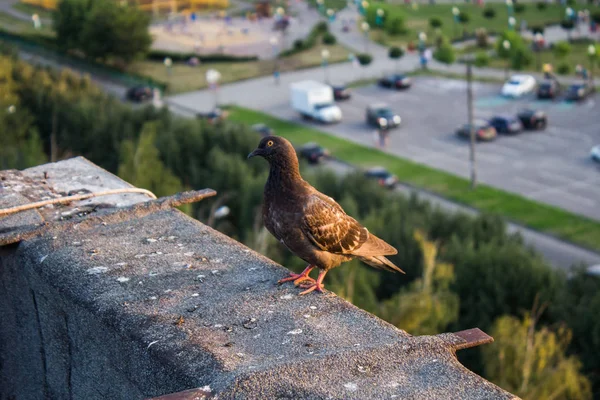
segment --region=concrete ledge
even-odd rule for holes
[[[307,398],[372,399],[378,398],[461,399],[511,399],[515,397],[464,368],[456,359],[454,352],[469,343],[470,338],[450,335],[414,337],[357,308],[332,294],[297,297],[298,290],[288,285],[278,287],[275,282],[289,271],[242,245],[173,209],[158,211],[140,217],[109,219],[110,203],[106,207],[69,219],[72,227],[55,235],[52,230],[20,243],[0,248],[0,398],[142,399],[197,388],[192,397],[179,393],[177,399],[215,396],[222,399]],[[20,202],[37,200],[34,195],[9,193],[9,187],[0,191],[0,205],[10,196]],[[15,218],[10,225],[0,218],[0,233],[15,229]],[[39,178],[40,168],[23,173],[34,180]],[[62,213],[79,206],[75,204],[59,209]],[[106,171],[95,169],[95,173],[108,179]]]

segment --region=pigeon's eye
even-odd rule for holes
[[[269,147],[273,146],[274,142],[271,140],[270,139],[267,143],[267,147]]]

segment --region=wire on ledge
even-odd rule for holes
[[[117,189],[85,194],[69,196],[47,200],[26,204],[9,208],[0,209],[0,216],[8,215],[27,210],[39,208],[50,204],[67,203],[80,200],[83,200],[95,197],[119,194],[128,193],[138,193],[147,195],[153,199],[157,198],[153,193],[148,190],[139,188],[127,188],[123,189]]]

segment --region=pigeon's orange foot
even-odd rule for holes
[[[321,270],[317,279],[313,284],[305,284],[299,285],[303,288],[304,288],[308,289],[304,291],[299,294],[300,295],[304,295],[309,293],[313,291],[323,292],[324,289],[323,280],[327,272],[328,271]]]
[[[324,288],[324,287],[321,283],[317,282],[313,283],[315,284],[305,284],[299,286],[303,288],[307,288],[308,289],[304,291],[298,294],[301,295],[299,296],[307,294],[313,291],[323,292]]]
[[[278,281],[278,285],[286,282],[293,281],[296,286],[305,281],[309,281],[313,283],[317,283],[314,279],[309,276],[309,274],[312,270],[314,267],[310,264],[301,274],[297,274],[291,273],[289,277],[285,278],[282,279]]]

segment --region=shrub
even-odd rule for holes
[[[304,47],[304,41],[301,39],[295,39],[293,43],[293,49],[297,51],[299,51],[303,49]]]
[[[391,47],[389,50],[388,54],[389,58],[394,59],[398,59],[404,56],[404,51],[402,48],[398,47]]]
[[[391,19],[390,20],[390,21],[386,28],[387,33],[393,36],[402,34],[406,33],[406,29],[404,23],[404,19],[400,17],[395,17]]]
[[[488,34],[486,29],[484,28],[479,28],[475,30],[476,39],[476,43],[477,47],[482,48],[487,48],[489,44],[488,41]]]
[[[545,29],[543,25],[535,25],[531,27],[531,30],[534,35],[538,33],[543,34]]]
[[[541,2],[537,2],[536,5],[537,9],[541,11],[546,9],[547,7],[547,5],[545,1],[539,1]]]
[[[429,19],[429,24],[431,28],[435,29],[440,28],[443,24],[441,19],[437,17],[433,17]]]
[[[372,61],[372,56],[369,54],[365,53],[361,53],[356,56],[358,61],[361,66],[368,66]]]
[[[596,11],[592,13],[590,17],[595,23],[600,24],[600,11]]]
[[[555,44],[554,45],[552,49],[555,56],[560,59],[564,59],[571,51],[571,46],[568,42],[564,41],[562,41]]]
[[[570,73],[571,71],[571,66],[566,62],[561,62],[557,67],[557,73],[561,75],[566,75]]]
[[[483,16],[487,19],[491,19],[495,18],[496,14],[496,10],[493,8],[485,8],[483,12]]]
[[[327,22],[323,21],[322,21],[318,23],[317,23],[314,28],[313,28],[315,32],[322,34],[323,34],[329,31],[329,28]]]
[[[518,47],[512,51],[511,61],[511,65],[514,70],[523,70],[526,66],[530,65],[533,59],[532,52],[528,49],[524,47]]]
[[[522,3],[515,3],[514,5],[514,9],[515,13],[519,14],[524,12],[526,8],[526,5]]]
[[[467,12],[461,11],[458,16],[458,19],[460,23],[464,24],[468,24],[471,18],[470,17],[470,16]]]
[[[202,63],[221,62],[240,62],[255,61],[259,58],[255,56],[237,56],[225,54],[209,54],[199,55],[195,53],[183,53],[158,50],[153,50],[148,53],[147,58],[148,59],[162,62],[166,57],[170,58],[174,62],[184,62],[193,57],[198,58]]]
[[[323,35],[322,40],[323,44],[329,45],[333,45],[335,44],[337,40],[335,36],[335,35],[332,34],[328,32]]]
[[[478,52],[475,57],[474,61],[474,65],[477,67],[484,67],[488,65],[489,65],[490,58],[486,52]]]
[[[565,19],[561,21],[560,25],[563,29],[568,30],[568,31],[573,29],[574,27],[574,21],[569,19]]]
[[[434,52],[433,56],[436,60],[445,64],[452,64],[455,60],[455,54],[454,49],[451,44],[446,41]]]

